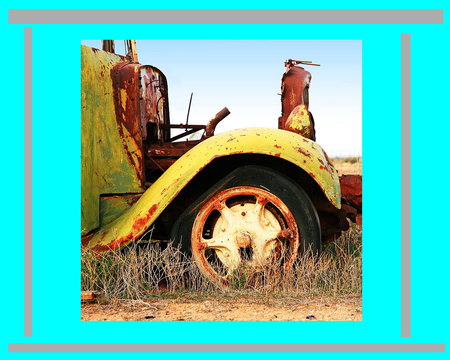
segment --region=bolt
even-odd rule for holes
[[[224,232],[227,230],[224,228],[222,228],[221,231]]]
[[[247,214],[244,212],[242,212],[241,215],[244,216]]]

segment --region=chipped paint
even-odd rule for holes
[[[140,133],[133,124],[134,120],[122,116],[124,112],[131,111],[132,105],[130,101],[121,101],[121,88],[113,85],[115,81],[111,75],[114,69],[120,64],[124,65],[128,64],[127,58],[106,52],[82,46],[82,156],[82,175],[82,236],[87,234],[100,226],[100,195],[118,193],[141,193],[145,190],[143,186],[143,157]],[[121,116],[117,117],[118,112]]]
[[[289,115],[286,121],[285,126],[286,130],[294,132],[303,136],[309,139],[313,140],[315,137],[314,125],[311,119],[310,113],[304,104],[302,104],[295,107]]]
[[[301,154],[309,158],[311,158],[311,153],[308,152],[304,149],[300,147],[295,147],[296,150]],[[318,161],[321,161],[319,158]]]
[[[282,80],[282,116],[279,120],[281,130],[265,129],[250,129],[238,130],[212,137],[216,124],[230,112],[225,107],[206,125],[170,125],[167,82],[163,73],[154,67],[140,65],[129,58],[82,46],[82,225],[83,245],[98,251],[110,250],[123,246],[140,237],[196,174],[217,158],[240,154],[259,154],[284,159],[304,169],[322,190],[332,206],[340,208],[340,188],[336,171],[321,147],[314,143],[314,121],[308,109],[307,93],[311,75],[301,67],[289,66]],[[186,134],[205,129],[205,136],[200,140],[180,142],[172,142],[181,136],[170,137],[171,128],[185,128]],[[145,191],[150,182],[154,183]]]
[[[278,157],[288,161],[304,169],[317,183],[327,198],[333,206],[340,209],[340,189],[338,175],[333,166],[327,162],[325,155],[320,146],[292,132],[282,130],[266,129],[245,129],[236,130],[209,138],[196,146],[178,160],[155,181],[136,203],[119,218],[99,230],[91,239],[88,246],[97,250],[108,249],[126,244],[142,235],[168,205],[195,175],[216,158],[243,153],[252,153]],[[273,146],[274,142],[283,148],[282,152],[277,151]],[[309,156],[297,151],[300,146]],[[328,171],[320,170],[325,165]],[[238,136],[240,141],[235,141]]]

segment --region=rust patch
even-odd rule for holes
[[[297,151],[298,152],[309,158],[311,158],[311,154],[300,147],[295,147],[295,148]]]
[[[206,137],[213,136],[216,128],[217,124],[230,114],[230,113],[229,109],[225,107],[214,116],[214,118],[209,121],[207,125],[206,124],[205,133]]]
[[[135,236],[133,232],[125,236],[115,240],[111,243],[111,247],[114,249],[116,249],[121,247],[124,245],[125,245],[133,240]]]
[[[92,233],[92,234],[82,237],[82,247],[83,247],[87,246],[90,241],[94,235],[96,233]]]
[[[326,166],[320,166],[320,170],[324,170],[328,172],[328,173],[332,175],[332,173],[328,167]]]
[[[128,234],[119,238],[115,239],[110,243],[106,245],[99,244],[93,247],[92,250],[99,253],[101,252],[110,251],[117,249],[127,244],[136,238],[137,234],[141,232],[142,227],[145,226],[150,219],[158,209],[158,205],[154,203],[150,208],[145,216],[136,219],[132,227],[132,231]],[[100,242],[107,236],[107,231],[101,235]]]
[[[278,149],[281,149],[282,147],[276,144],[273,146]]]
[[[308,87],[311,79],[311,74],[303,68],[298,66],[287,66],[286,71],[282,78],[281,94],[282,110],[282,114],[279,119],[279,129],[285,129],[285,124],[289,115],[296,106],[303,104],[308,108],[307,99],[303,98],[305,88]]]
[[[314,173],[312,172],[308,172],[309,175],[314,179],[316,179],[316,177]]]
[[[323,151],[325,158],[326,159],[328,163],[332,163],[332,162],[325,151]]]
[[[281,153],[275,153],[274,156],[277,157],[281,157]]]
[[[343,202],[355,208],[359,215],[362,211],[362,177],[359,175],[344,175],[339,178],[341,187],[342,198]]]
[[[116,115],[117,127],[125,151],[130,164],[136,172],[137,177],[144,183],[144,166],[142,140],[140,125],[140,112],[139,103],[136,98],[138,92],[137,88],[139,80],[137,79],[138,75],[137,69],[139,65],[126,63],[118,63],[111,71],[111,77],[113,85],[114,103]]]
[[[139,232],[142,227],[145,226],[150,219],[154,214],[158,208],[158,206],[157,204],[153,204],[145,216],[140,218],[137,218],[132,226],[133,230]]]

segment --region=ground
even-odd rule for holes
[[[213,320],[224,321],[358,321],[362,319],[361,306],[361,296],[354,295],[302,297],[282,296],[274,294],[264,295],[256,293],[229,293],[203,294],[162,292],[144,300],[117,300],[107,302],[100,298],[93,303],[82,304],[82,320],[87,321],[208,321]],[[345,174],[362,174],[362,163],[360,158],[337,158],[333,161],[340,175]]]
[[[332,320],[339,321],[357,321],[362,319],[360,297],[349,296],[336,298],[332,297],[326,298],[321,297],[305,298],[276,298],[260,296],[255,297],[249,296],[222,299],[216,296],[198,298],[179,296],[172,298],[155,298],[146,301],[136,300],[127,300],[119,301],[115,304],[104,305],[98,304],[83,304],[82,309],[82,320],[89,321],[204,321],[217,320],[224,321],[322,321]]]

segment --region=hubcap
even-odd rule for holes
[[[246,248],[250,246],[252,241],[252,237],[249,233],[244,231],[245,232],[240,232],[236,237],[236,241],[238,246],[241,248]]]

